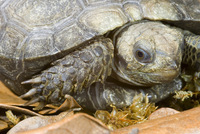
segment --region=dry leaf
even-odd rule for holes
[[[150,120],[159,118],[171,115],[178,113],[180,113],[180,112],[174,109],[170,108],[161,108],[155,111],[150,115],[148,119]]]
[[[4,104],[0,104],[0,108],[7,110],[10,110],[18,112],[22,114],[30,115],[33,116],[37,116],[35,115],[39,116],[41,115],[37,113],[30,110],[29,109],[16,106],[12,106]]]
[[[0,132],[3,130],[8,128],[8,124],[5,122],[1,120],[0,121]]]
[[[60,115],[52,116],[36,116],[28,118],[20,122],[11,129],[10,130],[8,133],[9,134],[16,134],[17,132],[21,132],[30,130],[39,128],[45,126],[49,124],[54,123],[60,120],[69,116],[72,116],[74,114],[72,110],[71,112],[65,112],[58,114]]]
[[[17,96],[6,87],[5,86],[1,81],[0,83],[0,104],[13,105],[23,105],[26,101],[22,99]]]
[[[72,134],[109,134],[110,132],[106,126],[98,120],[96,119],[95,118],[83,113],[79,113],[69,117],[67,117],[55,123],[53,123],[44,127],[42,127],[38,129],[30,130],[30,131],[15,133],[18,134],[55,134],[69,133]],[[9,132],[8,134],[10,134]]]
[[[32,116],[41,116],[41,115],[30,110],[24,108],[16,107],[18,106],[13,106],[2,104],[0,104],[0,112],[1,110],[0,116],[1,120],[7,123],[7,125],[6,129],[9,129],[15,125],[19,120],[23,120],[25,118]],[[7,114],[6,116],[6,111],[10,111],[14,114]],[[0,128],[0,131],[4,129]],[[16,121],[15,119],[16,117]]]
[[[82,108],[76,101],[72,96],[68,95],[65,96],[66,99],[63,103],[63,104],[58,107],[54,106],[50,106],[53,108],[55,109],[45,109],[38,112],[41,114],[53,114],[59,111],[68,111],[66,110],[80,111]],[[49,106],[51,105],[47,105]]]

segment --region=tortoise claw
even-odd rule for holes
[[[37,83],[41,83],[42,81],[41,77],[37,77],[26,81],[21,82],[21,84],[30,84]]]
[[[43,96],[37,96],[39,97],[35,97],[31,99],[31,100],[24,104],[26,106],[28,106],[35,103],[40,102],[44,102],[44,100],[45,100]]]
[[[40,89],[42,88],[33,88],[31,89],[26,93],[20,96],[20,98],[27,98],[39,93],[40,94],[42,90]]]
[[[26,98],[31,96],[37,93],[37,89],[35,88],[33,88],[26,93],[20,96],[20,98]]]
[[[29,101],[23,105],[28,106],[35,103],[40,101],[40,98],[38,97],[36,98],[34,98]]]

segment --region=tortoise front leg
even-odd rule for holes
[[[101,37],[88,41],[84,46],[71,53],[60,59],[52,63],[51,67],[43,71],[38,75],[29,80],[22,82],[22,84],[32,84],[32,89],[25,94],[21,96],[23,98],[32,97],[32,101],[29,101],[27,105],[37,102],[50,103],[56,105],[61,105],[64,100],[64,95],[74,93],[81,91],[83,87],[85,88],[89,87],[93,83],[99,81],[104,82],[107,77],[111,74],[111,65],[113,58],[113,53],[114,49],[111,40]]]

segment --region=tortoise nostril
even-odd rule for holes
[[[180,68],[180,62],[178,60],[174,60],[169,63],[167,64],[169,64],[169,68],[172,70],[176,70]]]
[[[170,67],[175,70],[178,68],[177,64],[175,62],[171,64]]]

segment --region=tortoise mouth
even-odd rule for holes
[[[180,72],[180,70],[179,68],[173,69],[160,70],[155,72],[139,72],[139,71],[128,73],[123,72],[123,71],[118,68],[113,67],[113,70],[112,77],[116,78],[120,81],[126,83],[130,85],[143,86],[152,86],[158,84],[170,82],[179,76]]]
[[[151,79],[150,83],[155,84],[165,83],[170,82],[179,76],[180,72],[179,70],[168,70],[166,71],[157,72],[151,73],[147,73],[147,75],[151,78],[150,81]]]

